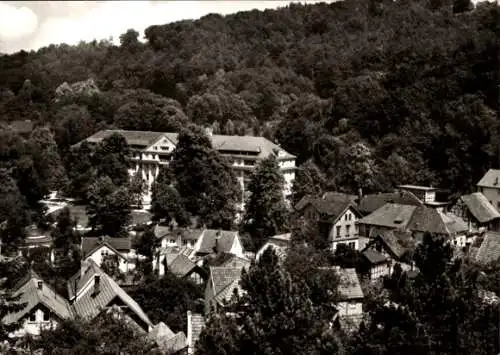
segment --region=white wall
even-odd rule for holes
[[[94,253],[90,255],[87,259],[92,259],[97,265],[101,266],[103,260],[105,255],[115,255],[115,252],[103,244],[101,247],[97,249]],[[128,263],[128,261],[119,256],[118,255],[119,264],[119,268],[120,272],[125,273],[134,269],[135,265]]]
[[[346,301],[340,302],[337,304],[337,308],[339,312],[339,316],[344,317],[355,317],[360,316],[364,313],[363,312],[362,302],[360,302],[356,300],[357,301]]]
[[[335,250],[339,242],[344,243],[342,244],[354,243],[354,247],[357,251],[360,246],[359,244],[357,227],[356,222],[358,219],[356,215],[350,207],[338,220],[332,227],[329,234],[329,240],[332,244],[332,250]]]
[[[40,334],[41,329],[48,329],[52,327],[56,327],[59,323],[59,320],[52,314],[50,314],[48,322],[43,319],[45,313],[41,309],[37,309],[37,310],[27,315],[22,324],[22,327],[17,331],[10,334],[11,337],[21,337],[27,334],[36,335]],[[34,313],[37,320],[34,321],[30,320],[30,316]]]

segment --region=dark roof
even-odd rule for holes
[[[131,250],[131,237],[121,238],[113,238],[105,236],[103,237],[82,237],[82,254],[86,256],[87,255],[95,250],[96,248],[105,243],[109,244],[113,248],[122,253],[124,252],[127,253]]]
[[[475,260],[482,264],[487,264],[491,262],[494,262],[500,258],[500,232],[495,232],[489,231],[485,233],[483,241],[480,246],[475,255]]]
[[[459,217],[451,213],[444,213],[432,208],[421,206],[416,209],[407,228],[412,231],[426,232],[438,234],[452,235],[456,233],[468,231],[468,225]]]
[[[399,185],[398,188],[401,189],[413,190],[426,191],[437,191],[438,189],[434,187],[425,186],[415,185]]]
[[[357,208],[360,212],[364,214],[368,214],[373,212],[381,207],[387,203],[391,203],[403,205],[418,206],[423,205],[423,202],[419,199],[412,193],[408,191],[397,191],[399,192],[386,193],[374,194],[363,196],[359,202]]]
[[[307,196],[298,203],[296,207],[298,211],[303,210],[306,206],[311,205],[321,216],[321,218],[330,222],[335,222],[349,207],[356,211],[354,202],[352,200],[349,195],[341,194],[332,194],[327,197],[316,198],[308,197]]]
[[[118,298],[148,326],[153,326],[148,317],[141,308],[112,278],[102,271],[91,258],[82,266],[83,276],[81,270],[68,281],[68,291],[71,299],[76,299],[73,303],[73,308],[80,317],[88,319],[92,319],[100,313],[104,308],[109,306],[113,300]],[[93,283],[96,275],[100,275],[100,292],[96,295],[93,294],[93,288],[86,285]]]
[[[381,230],[376,233],[376,237],[378,237],[382,241],[393,256],[399,259],[406,253],[414,248],[414,241],[412,237],[410,232],[403,231],[397,230]]]
[[[471,213],[477,221],[481,223],[485,223],[500,218],[500,214],[497,210],[488,200],[482,193],[478,192],[462,196],[461,199]]]
[[[182,254],[178,254],[175,258],[169,262],[167,257],[167,266],[170,272],[177,276],[182,278],[188,274],[198,266],[186,256]]]
[[[332,199],[336,200],[341,199],[345,199],[349,200],[354,203],[355,203],[358,198],[358,196],[350,194],[343,193],[341,192],[331,191],[329,192],[325,192],[322,197],[323,199],[328,200]]]
[[[16,322],[28,314],[37,306],[41,304],[46,307],[52,312],[57,315],[60,319],[64,319],[72,317],[71,307],[65,298],[58,294],[45,281],[32,271],[30,271],[28,276],[24,278],[24,282],[18,285],[14,292],[15,295],[19,295],[18,303],[26,303],[25,307],[19,311],[7,314],[2,320],[7,324]],[[38,288],[38,282],[44,283],[41,289]]]
[[[383,263],[387,261],[387,259],[384,255],[377,251],[373,249],[370,248],[363,251],[362,254],[370,263],[375,265]]]
[[[490,169],[477,184],[477,186],[484,187],[500,188],[500,169]]]
[[[366,224],[376,226],[394,228],[401,229],[405,229],[412,217],[417,207],[413,205],[409,205],[390,203],[386,203],[375,211],[359,220],[358,221],[359,224]]]
[[[140,131],[118,130],[102,130],[87,138],[86,141],[90,143],[99,143],[106,138],[116,133],[124,137],[128,145],[146,148],[155,142],[163,136],[163,132]]]

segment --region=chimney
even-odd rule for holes
[[[95,295],[99,294],[100,290],[100,275],[98,274],[97,273],[94,277],[94,290],[93,294]]]
[[[221,230],[218,230],[215,237],[215,242],[214,251],[217,255],[219,252],[219,241],[221,237]]]
[[[499,180],[498,175],[496,178],[495,176],[494,185],[497,186],[499,182]]]
[[[80,274],[80,278],[83,278],[83,276],[85,273],[87,269],[88,265],[88,264],[87,260],[82,259],[81,261]]]
[[[43,288],[43,281],[39,280],[38,282],[37,280],[37,289],[41,291]]]
[[[363,198],[363,192],[361,186],[358,190],[358,203],[361,202],[362,196]]]

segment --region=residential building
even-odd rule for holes
[[[12,291],[15,296],[19,296],[18,302],[26,305],[21,310],[5,315],[1,322],[7,325],[17,322],[21,323],[20,329],[9,335],[12,337],[20,337],[27,334],[34,335],[39,335],[42,329],[50,329],[57,326],[63,319],[73,318],[73,312],[67,300],[61,296],[39,276],[35,272],[31,271],[14,287]]]
[[[267,248],[272,248],[282,262],[286,257],[288,248],[290,247],[291,239],[291,233],[287,233],[273,236],[268,239],[265,243],[257,252],[255,257],[258,261],[261,256]]]
[[[383,206],[388,203],[391,203],[401,205],[419,206],[424,205],[422,201],[410,191],[401,190],[396,192],[386,193],[382,193],[372,194],[366,195],[361,197],[356,208],[363,216],[367,216]]]
[[[500,233],[498,232],[487,231],[484,235],[483,240],[474,256],[474,260],[478,263],[485,265],[494,262],[498,261],[500,258]]]
[[[233,298],[235,291],[241,294],[242,290],[240,286],[241,275],[243,267],[210,266],[210,272],[205,291],[205,314],[207,315],[229,305]]]
[[[466,246],[468,234],[468,226],[461,218],[449,212],[442,212],[438,209],[433,208],[421,205],[422,206],[403,205],[391,203],[387,203],[369,215],[357,221],[359,229],[361,235],[369,238],[373,238],[373,231],[384,230],[390,230],[409,231],[417,241],[421,241],[424,234],[427,232],[445,237],[457,247],[462,247]]]
[[[395,264],[399,264],[404,271],[409,271],[414,269],[412,258],[412,254],[415,247],[415,242],[410,232],[406,231],[392,230],[380,230],[373,233],[373,237],[362,252],[362,255],[365,260],[365,264],[367,267],[367,273],[370,279],[374,280],[382,276],[392,274]]]
[[[203,284],[207,277],[206,272],[192,260],[187,256],[180,252],[176,254],[168,254],[170,255],[163,254],[163,258],[161,258],[161,254],[158,258],[159,261],[153,266],[154,268],[158,267],[158,273],[160,276],[164,275],[167,270],[176,276],[180,278],[184,278],[192,281],[197,284]]]
[[[343,244],[348,245],[354,249],[359,250],[364,242],[364,238],[360,240],[356,222],[362,216],[357,210],[355,204],[351,195],[339,194],[330,194],[319,197],[305,196],[296,206],[296,211],[302,214],[308,220],[316,221],[320,227],[320,233],[328,240],[332,250],[336,249],[338,245]]]
[[[339,277],[339,284],[338,288],[339,296],[339,302],[337,303],[338,315],[340,321],[344,329],[349,330],[356,329],[358,328],[363,316],[363,306],[364,294],[357,274],[355,268],[336,268],[336,271]]]
[[[101,267],[107,258],[113,258],[117,261],[120,272],[126,273],[135,269],[135,264],[131,259],[133,256],[131,250],[131,240],[129,237],[125,238],[95,237],[84,237],[83,236],[81,246],[83,260],[91,259],[98,265]]]
[[[227,158],[242,188],[242,205],[248,193],[247,186],[252,173],[260,161],[275,153],[285,181],[283,188],[284,195],[288,198],[291,193],[292,184],[295,177],[295,156],[287,152],[277,145],[263,137],[214,135],[208,132],[212,145],[223,156]],[[132,164],[129,171],[130,175],[140,174],[147,185],[147,191],[143,199],[146,204],[151,201],[151,187],[159,172],[160,167],[169,163],[170,155],[177,145],[178,139],[178,133],[117,130],[104,130],[96,133],[85,140],[91,144],[96,144],[115,133],[122,135],[127,142],[132,152],[131,158]]]
[[[451,209],[454,214],[464,219],[469,227],[469,231],[477,230],[480,233],[489,230],[500,231],[500,213],[488,200],[481,192],[477,192],[470,194],[461,196]]]
[[[209,254],[226,253],[236,255],[245,259],[243,245],[237,231],[228,231],[212,229],[171,228],[166,226],[155,226],[154,231],[156,238],[161,240],[159,241],[161,248],[165,248],[174,246],[181,247],[187,246],[193,249],[196,256],[204,256]]]
[[[148,339],[154,342],[162,352],[170,355],[179,354],[187,354],[188,348],[187,340],[186,335],[182,331],[175,333],[163,322],[160,322],[152,328],[148,335]]]
[[[188,355],[194,354],[197,342],[201,333],[205,326],[205,317],[201,314],[193,313],[189,310],[187,313],[187,335]]]
[[[492,205],[500,212],[500,169],[490,169],[477,184],[478,192],[481,192]]]
[[[101,270],[98,266],[91,258],[86,261],[82,262],[81,270],[70,279],[67,286],[70,304],[74,312],[74,314],[84,319],[93,319],[100,314],[105,311],[116,308],[120,310],[124,320],[131,324],[136,329],[142,332],[149,332],[153,325],[148,317],[138,304],[109,276]]]

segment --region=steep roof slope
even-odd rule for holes
[[[488,200],[481,192],[476,192],[471,194],[462,196],[461,199],[468,209],[473,216],[481,223],[485,223],[500,218],[500,214],[497,210]]]

